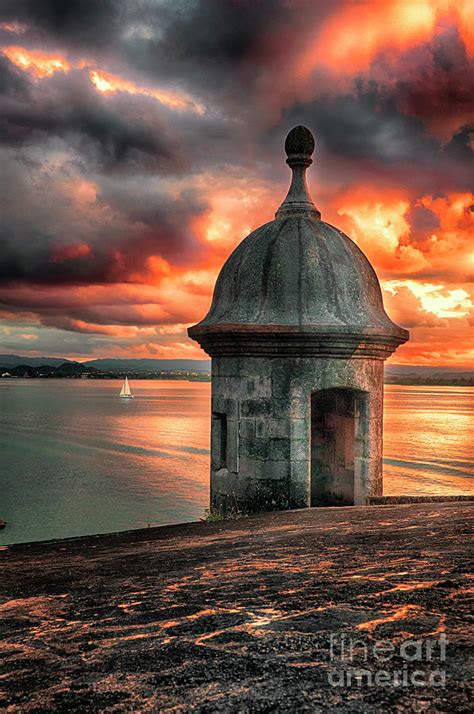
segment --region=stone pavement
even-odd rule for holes
[[[472,502],[447,502],[388,506],[314,509],[266,514],[218,524],[192,524],[102,536],[9,547],[0,552],[2,658],[1,711],[42,712],[50,711],[297,712],[469,711],[467,647],[469,636],[469,542]],[[443,637],[447,637],[446,658],[442,657]],[[433,641],[429,660],[426,642]],[[411,682],[414,670],[418,684]]]

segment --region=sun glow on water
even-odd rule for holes
[[[0,446],[4,479],[0,517],[8,521],[8,527],[0,533],[0,543],[17,542],[80,535],[196,520],[203,516],[209,498],[209,437],[210,383],[170,381],[131,381],[133,400],[121,400],[117,396],[123,383],[113,380],[12,380],[0,383]],[[474,462],[470,446],[474,413],[474,391],[468,388],[452,387],[411,387],[388,385],[385,399],[384,470],[385,493],[389,495],[412,494],[450,494],[469,493],[474,475]]]

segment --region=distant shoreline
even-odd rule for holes
[[[7,354],[0,354],[0,378],[42,378],[123,379],[127,377],[133,380],[179,380],[209,382],[211,378],[211,361],[191,359],[129,359],[103,358],[80,362],[54,357],[31,357]],[[385,383],[409,386],[474,386],[474,368],[409,365],[395,365],[387,364],[384,369]]]
[[[96,381],[121,380],[127,376],[129,380],[140,381],[148,381],[152,380],[161,381],[181,381],[200,382],[211,383],[211,375],[204,373],[197,373],[193,374],[185,373],[139,374],[128,372],[121,373],[105,374],[97,375],[93,374],[67,375],[60,375],[56,374],[46,375],[12,375],[6,376],[0,375],[0,380],[6,384],[11,380],[40,380],[45,381],[53,379],[80,380]],[[474,379],[470,378],[432,378],[428,377],[422,378],[396,378],[388,376],[384,381],[384,385],[415,386],[447,386],[474,387]]]
[[[129,372],[122,373],[94,375],[96,374],[86,375],[60,375],[56,374],[40,376],[41,375],[11,375],[7,377],[0,375],[0,380],[7,383],[11,380],[36,380],[47,381],[52,379],[81,380],[96,381],[123,380],[126,376],[130,380],[139,381],[148,380],[181,381],[192,381],[211,382],[211,375],[203,373],[190,374],[184,373],[177,374],[173,373],[164,373],[159,375],[151,374],[136,374]]]

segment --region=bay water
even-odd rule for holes
[[[131,382],[134,400],[118,399],[121,383],[117,380],[4,379],[0,384],[0,518],[7,521],[7,527],[0,532],[0,544],[76,536],[197,520],[205,515],[209,495],[209,437],[210,383],[167,380],[143,380]],[[474,456],[472,450],[474,427],[474,388],[386,385],[385,397],[384,466],[384,491],[386,495],[468,494],[474,491]]]

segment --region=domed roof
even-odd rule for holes
[[[231,351],[238,341],[242,350],[245,342],[261,343],[257,351],[269,348],[270,334],[274,343],[283,340],[288,348],[288,336],[301,347],[301,336],[307,348],[314,352],[317,337],[327,343],[349,342],[342,351],[361,348],[362,338],[369,342],[371,351],[378,343],[386,356],[409,337],[407,331],[394,324],[384,310],[381,288],[374,270],[365,255],[351,239],[335,227],[320,220],[320,213],[313,204],[306,185],[305,175],[314,147],[313,135],[305,127],[295,127],[288,135],[285,146],[293,177],[287,197],[277,212],[274,220],[258,228],[240,243],[224,264],[216,283],[211,307],[206,317],[188,332],[195,339],[211,354],[221,352],[226,343],[225,352]],[[319,345],[319,351],[329,348]]]

